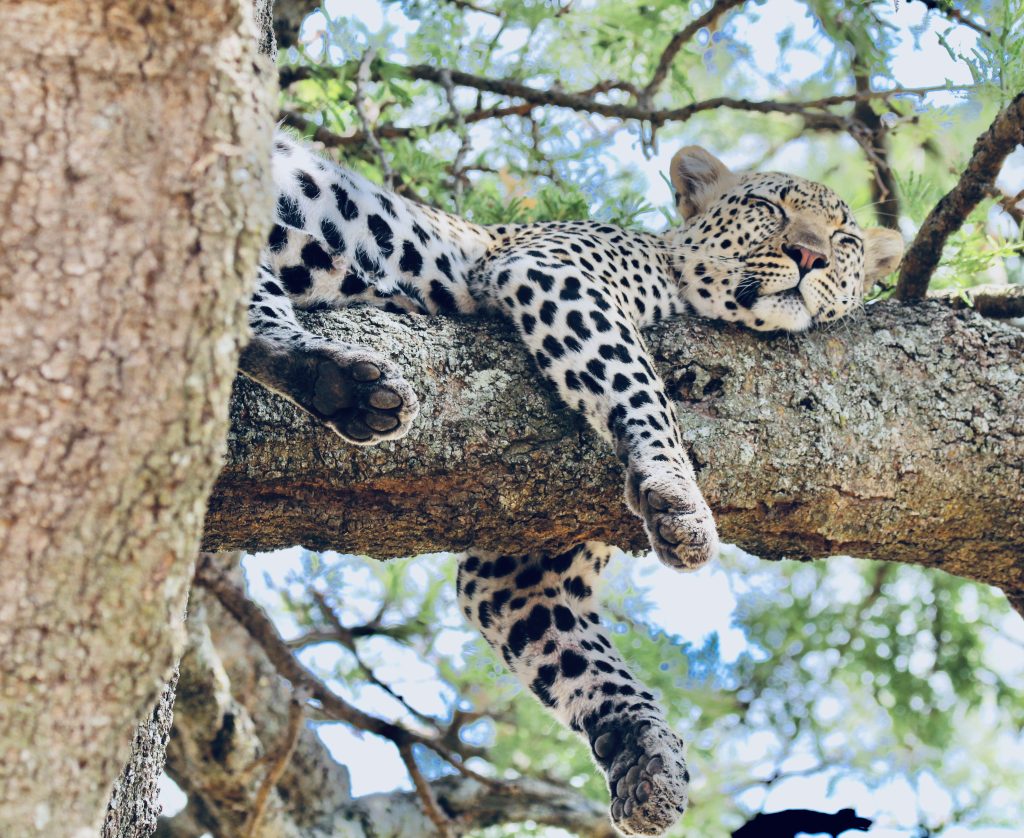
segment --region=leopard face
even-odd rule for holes
[[[827,186],[795,176],[773,172],[736,175],[706,150],[690,146],[677,153],[672,162],[672,180],[676,190],[678,209],[687,223],[667,236],[680,279],[682,296],[702,316],[741,323],[755,330],[801,332],[815,325],[834,322],[858,308],[867,289],[897,267],[903,251],[902,237],[895,231],[883,228],[860,228],[846,203]]]

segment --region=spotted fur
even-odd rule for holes
[[[295,402],[355,445],[404,436],[417,411],[417,398],[394,363],[367,347],[342,344],[312,335],[298,323],[294,310],[369,304],[399,313],[499,315],[514,323],[541,376],[612,445],[626,467],[626,502],[643,520],[658,558],[677,569],[697,568],[716,553],[718,540],[712,515],[698,488],[664,387],[645,346],[641,328],[684,311],[739,323],[754,329],[799,331],[838,319],[859,305],[866,287],[898,263],[903,244],[893,231],[860,229],[844,202],[825,186],[779,173],[735,175],[709,153],[693,146],[679,151],[670,171],[685,225],[661,236],[589,221],[482,227],[384,191],[364,178],[319,157],[282,132],[276,140],[272,166],[277,193],[276,222],[261,257],[259,284],[249,309],[254,338],[242,357],[242,371]],[[653,696],[629,673],[601,629],[593,590],[610,548],[591,542],[557,556],[502,557],[472,551],[460,557],[460,606],[513,671],[561,721],[586,738],[609,784],[614,824],[628,834],[661,834],[686,807],[688,779],[682,743],[671,730]]]

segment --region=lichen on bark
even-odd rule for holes
[[[914,307],[883,303],[831,330],[798,337],[766,337],[718,323],[683,317],[648,331],[647,340],[666,383],[723,537],[762,557],[818,557],[841,554],[922,564],[1001,586],[1011,594],[1024,587],[1024,331],[930,301]],[[352,448],[277,397],[246,381],[236,383],[227,461],[213,492],[204,540],[206,548],[264,550],[295,544],[387,557],[478,545],[507,552],[561,546],[592,537],[642,551],[647,543],[639,522],[622,504],[622,471],[609,448],[568,411],[556,408],[513,332],[502,323],[395,316],[368,309],[307,316],[307,325],[326,335],[376,346],[401,364],[421,397],[422,411],[407,439],[368,448]]]

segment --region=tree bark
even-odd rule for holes
[[[255,36],[245,0],[177,2],[27,1],[4,4],[6,46],[0,58],[0,206],[4,207],[0,239],[0,509],[0,835],[97,835],[112,782],[126,759],[134,726],[151,711],[183,643],[181,618],[208,495],[224,449],[227,398],[245,325],[245,302],[269,213],[268,152],[273,113],[267,84],[254,73]]]
[[[178,680],[178,672],[176,668],[159,698],[151,717],[136,727],[130,759],[115,782],[100,838],[149,838],[156,828],[160,812],[158,783],[164,769],[167,743],[170,735],[174,712],[175,691]]]
[[[818,557],[839,554],[916,563],[983,581],[1020,595],[1024,582],[1024,331],[929,301],[913,307],[882,303],[834,329],[800,337],[765,337],[724,325],[684,317],[651,330],[646,336],[667,386],[723,537],[762,557]],[[237,381],[227,461],[211,497],[204,540],[206,549],[266,550],[295,544],[387,557],[477,545],[508,552],[558,547],[592,537],[641,551],[647,543],[639,521],[623,507],[621,469],[608,447],[566,410],[556,409],[515,335],[502,323],[393,316],[372,309],[308,315],[308,327],[323,334],[376,346],[400,362],[421,398],[422,410],[408,438],[372,448],[351,448],[293,407],[248,381]]]

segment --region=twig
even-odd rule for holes
[[[411,715],[434,728],[440,735],[441,727],[437,720],[413,707],[388,684],[380,680],[369,666],[362,660],[355,642],[356,632],[344,626],[322,592],[309,588],[309,593],[325,620],[330,624],[334,640],[347,649],[352,655],[357,665],[369,682],[381,689],[402,705]],[[363,633],[363,636],[387,633],[374,630]]]
[[[996,200],[1002,210],[1008,214],[1015,222],[1019,226],[1024,225],[1024,207],[1020,206],[1024,203],[1024,190],[1022,190],[1014,196],[1008,195],[993,185],[987,191],[988,195]]]
[[[963,12],[957,9],[950,0],[918,0],[929,9],[937,12],[956,23],[966,26],[983,35],[987,36],[991,35],[990,31],[983,26],[966,17]]]
[[[377,157],[382,170],[384,185],[390,190],[394,184],[394,175],[383,149],[373,130],[373,126],[366,107],[366,89],[370,82],[370,71],[372,62],[377,52],[372,47],[366,51],[360,60],[355,78],[355,88],[354,105],[362,125],[366,141]]]
[[[441,838],[452,838],[453,834],[450,820],[441,810],[430,783],[424,777],[417,766],[411,746],[407,743],[398,747],[399,754],[412,780],[426,815],[436,827]]]
[[[971,158],[955,187],[940,200],[928,215],[903,259],[895,293],[897,298],[904,301],[920,300],[925,296],[931,276],[940,260],[945,242],[951,234],[961,227],[969,214],[986,195],[1008,154],[1024,141],[1024,93],[1020,93],[995,118],[992,124],[976,141]]]
[[[452,179],[452,191],[454,204],[457,212],[461,212],[465,181],[465,177],[462,170],[462,164],[470,148],[469,136],[463,116],[455,101],[454,88],[449,70],[442,70],[440,80],[451,115],[451,120],[456,134],[460,140],[460,145],[452,162],[449,167]]]
[[[646,106],[650,106],[650,100],[667,77],[671,65],[676,56],[685,44],[694,38],[701,29],[713,27],[721,15],[733,8],[743,4],[746,0],[715,0],[710,9],[674,35],[662,53],[655,70],[650,80],[637,96],[638,102]]]
[[[480,6],[467,0],[443,0],[459,8],[484,14],[499,18],[503,17],[503,13]]]
[[[270,793],[277,784],[289,763],[299,738],[304,717],[304,707],[308,697],[300,690],[296,690],[290,699],[287,727],[281,743],[273,754],[268,757],[270,767],[259,788],[242,835],[253,838],[257,835],[260,822],[266,809]]]
[[[493,785],[494,781],[468,768],[454,751],[434,737],[423,735],[399,725],[364,712],[333,693],[325,684],[297,660],[264,611],[247,597],[245,593],[217,564],[214,554],[203,553],[197,563],[194,581],[214,594],[225,608],[263,649],[274,668],[297,689],[302,688],[319,704],[323,714],[335,721],[342,721],[360,729],[388,739],[398,746],[405,744],[420,744],[432,750],[447,761],[460,773],[487,786]]]

